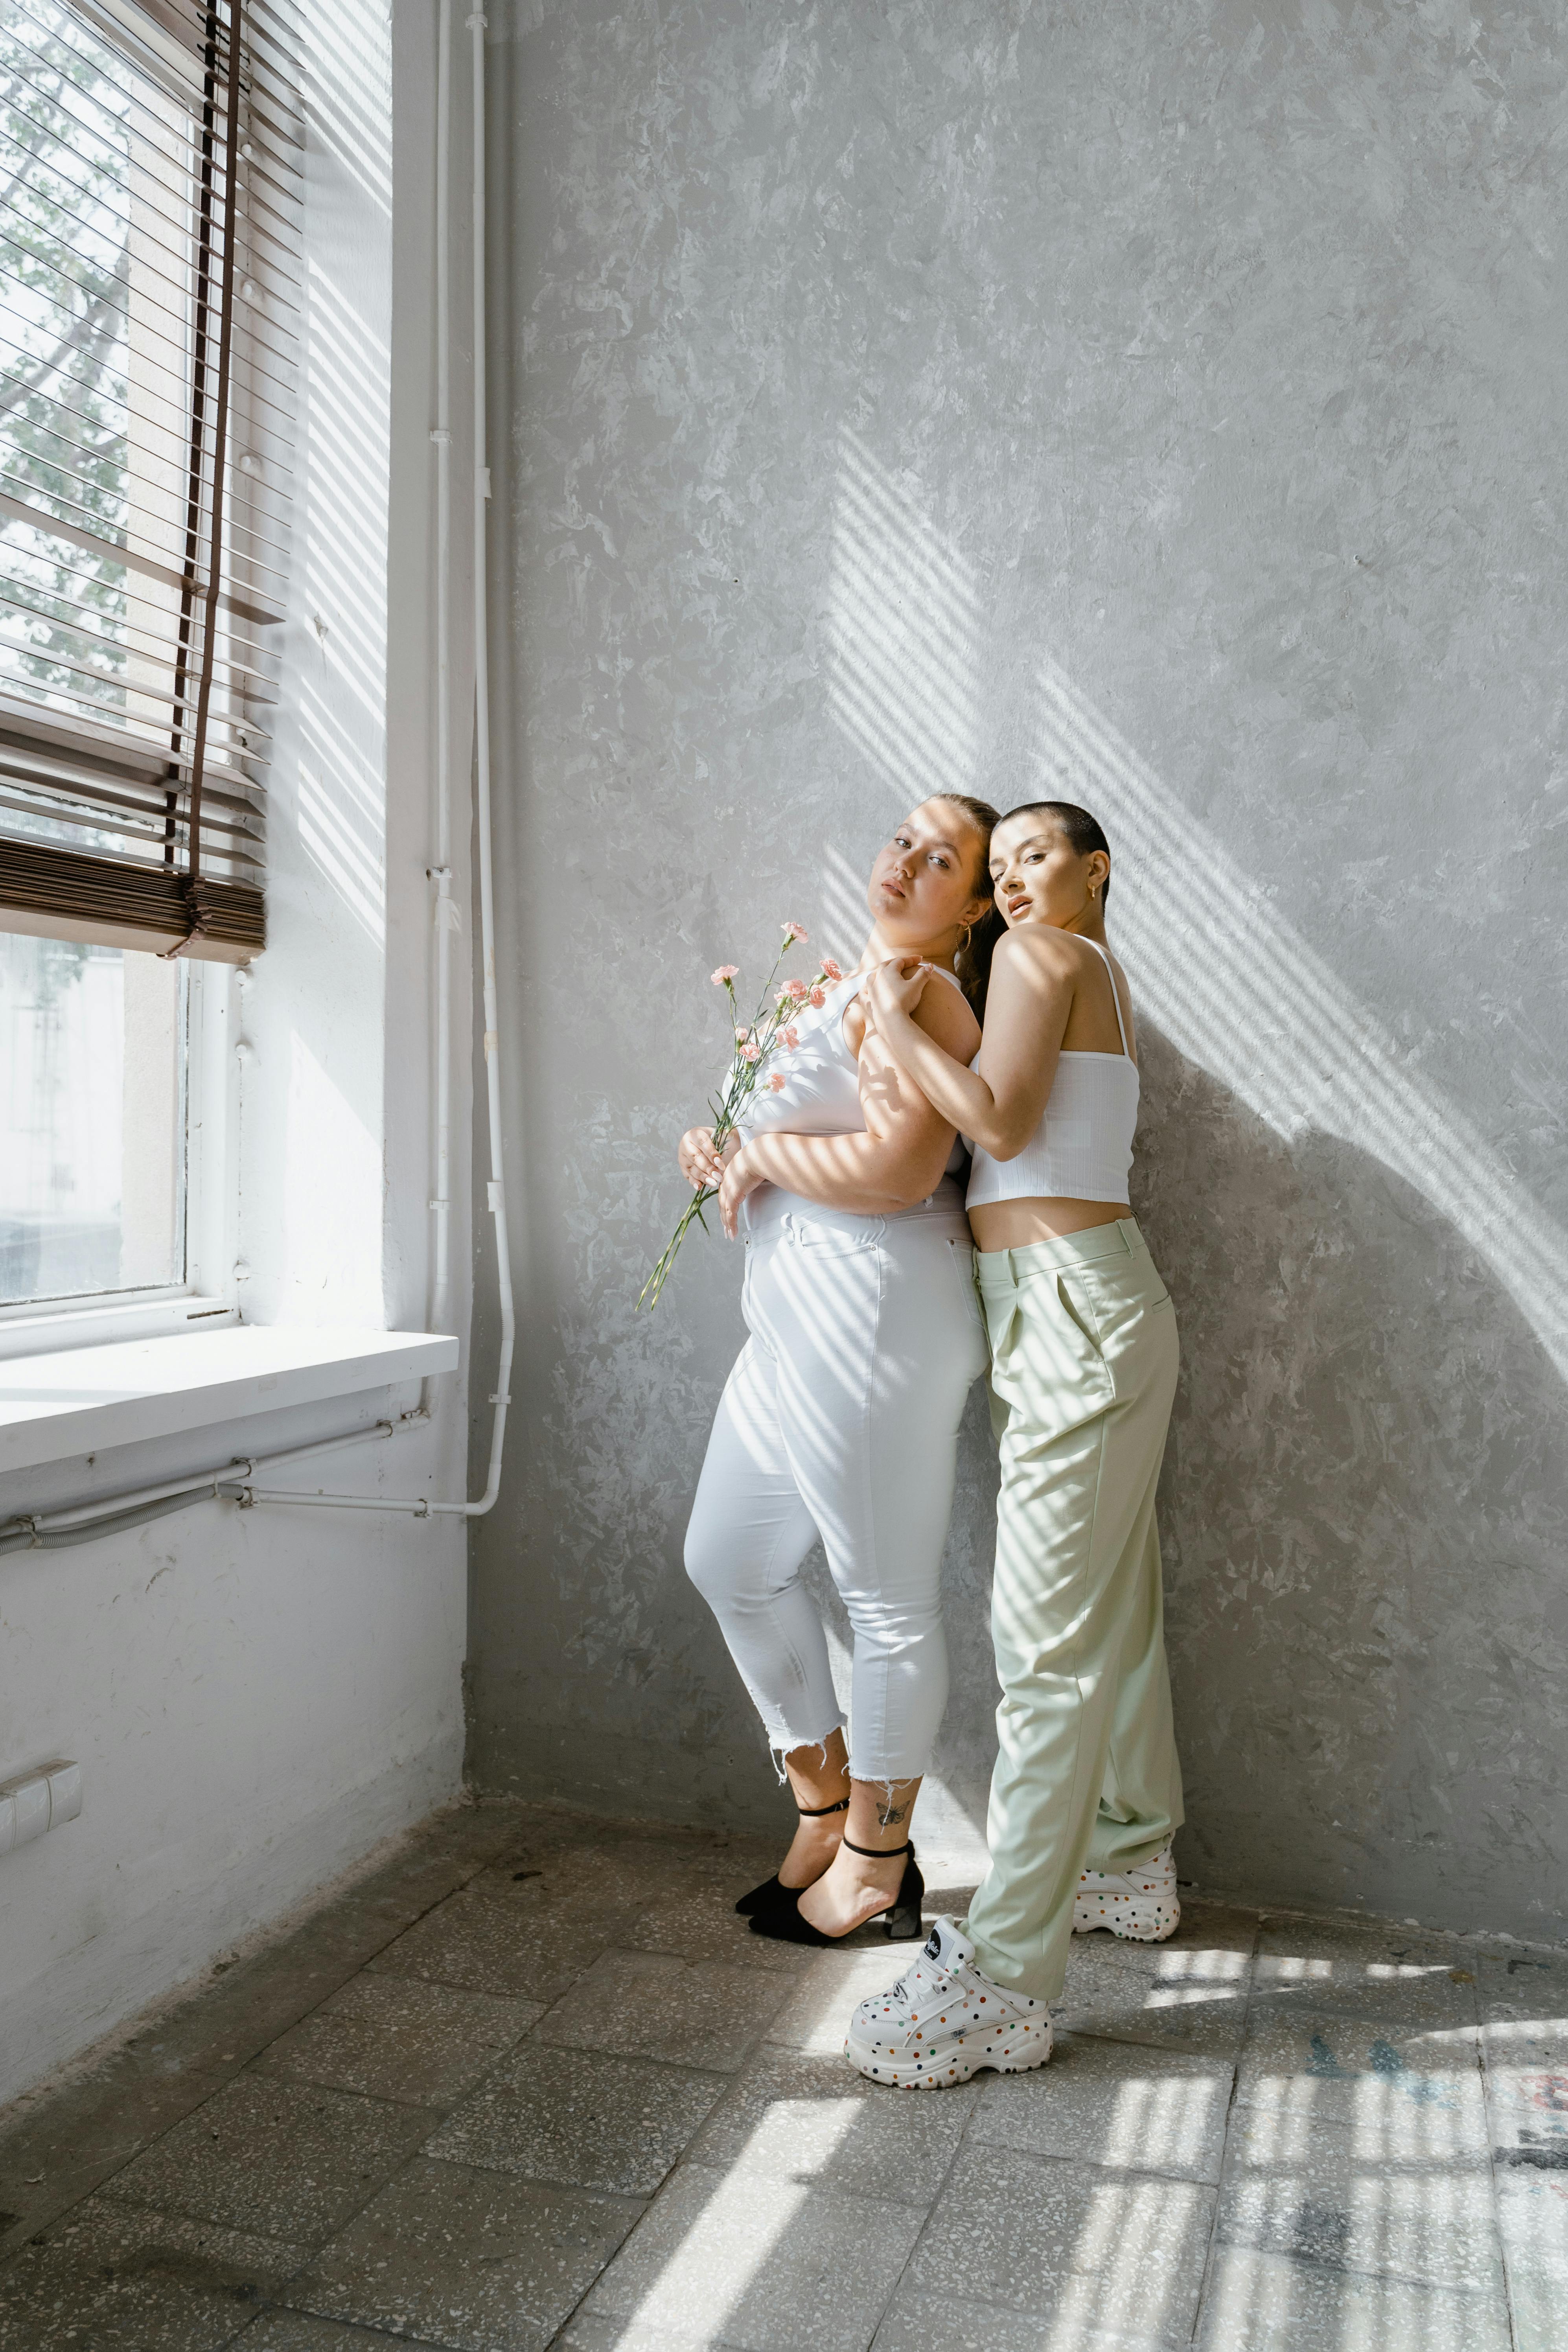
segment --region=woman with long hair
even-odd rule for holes
[[[868,1031],[861,1000],[868,972],[892,956],[915,960],[931,978],[913,1024],[942,1054],[968,1059],[981,1034],[966,992],[980,992],[997,922],[986,859],[995,811],[968,796],[942,795],[917,807],[875,859],[866,898],[873,928],[858,968],[795,1021],[800,1041],[781,1066],[783,1090],[763,1093],[720,1167],[710,1128],[692,1129],[680,1140],[680,1167],[693,1184],[718,1183],[724,1232],[746,1238],[743,1313],[751,1336],[731,1373],[716,1415],[686,1538],[687,1570],[713,1610],[796,1801],[800,1825],[775,1876],[740,1899],[755,1932],[808,1943],[832,1942],[879,1916],[894,1937],[917,1937],[923,1887],[909,1828],[949,1687],[939,1584],[964,1398],[985,1362],[954,1130]],[[854,1633],[849,1745],[832,1679],[824,1629],[800,1571],[819,1534]]]
[[[917,2088],[966,2080],[982,2066],[1016,2072],[1050,2055],[1046,2004],[1061,1995],[1070,1933],[1102,1927],[1142,1940],[1163,1940],[1180,1920],[1170,1842],[1183,1813],[1164,1648],[1155,1491],[1178,1373],[1173,1307],[1129,1209],[1127,1181],[1140,1091],[1130,992],[1105,939],[1110,845],[1092,814],[1073,803],[1046,801],[1013,810],[993,831],[989,865],[1006,932],[995,950],[979,1055],[952,1051],[918,1018],[931,976],[908,959],[881,967],[867,989],[875,1034],[899,1068],[974,1146],[967,1201],[990,1346],[1002,1458],[992,1623],[1002,1696],[988,1822],[990,1868],[963,1923],[940,1918],[922,1954],[886,1996],[861,2003],[850,2026],[847,2053],[872,2078]]]

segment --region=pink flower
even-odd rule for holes
[[[787,1049],[793,1050],[799,1045],[798,1030],[792,1024],[783,1029],[781,1034],[783,1045]]]
[[[710,975],[711,984],[721,986],[738,977],[739,968],[733,965],[720,965]]]
[[[761,1048],[753,1043],[746,1043],[738,1047],[740,1058],[751,1065],[756,1064],[761,1059]]]
[[[796,921],[785,921],[784,929],[786,940],[805,942],[807,939],[808,935],[805,928]]]
[[[830,958],[824,958],[821,969],[823,975],[829,982],[837,984],[843,978],[842,969],[836,961]]]
[[[768,1082],[770,1088],[776,1093],[782,1091],[785,1084],[785,1080],[783,1075],[776,1073],[770,1077]]]
[[[809,1001],[814,1007],[821,1007],[826,1002],[826,992],[820,986],[810,989]]]
[[[786,996],[797,1003],[806,999],[810,992],[810,983],[801,978],[794,978],[786,983],[783,995]]]

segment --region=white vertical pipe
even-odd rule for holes
[[[475,641],[476,778],[488,1116],[490,1150],[489,1206],[494,1218],[501,1335],[487,1485],[479,1501],[454,1504],[384,1496],[302,1496],[244,1488],[246,1499],[254,1503],[409,1511],[420,1516],[484,1516],[494,1507],[499,1492],[515,1340],[515,1316],[505,1202],[491,847],[488,655],[486,317],[485,16],[477,11],[465,19],[472,36],[474,481],[473,614]],[[434,862],[436,954],[433,1247],[431,1328],[440,1331],[450,1306],[450,941],[459,919],[451,893],[450,731],[450,325],[449,220],[451,0],[440,0],[437,109],[436,266],[437,323],[437,423],[430,436],[437,452],[437,723]],[[269,1466],[298,1461],[370,1432],[269,1457]],[[157,1496],[185,1490],[183,1484],[151,1491]],[[423,1410],[402,1425],[428,1418]]]
[[[443,1333],[450,1318],[451,1097],[450,943],[458,909],[451,897],[450,788],[450,558],[451,527],[450,429],[450,228],[451,0],[440,0],[437,61],[436,190],[437,420],[432,436],[437,455],[437,719],[433,923],[436,976],[434,1026],[434,1188],[429,1329]]]
[[[505,1199],[494,928],[488,649],[486,319],[485,16],[477,10],[465,19],[472,37],[473,113],[472,142],[474,541],[472,595],[475,649],[475,776],[489,1155],[489,1206],[494,1217],[500,1345],[487,1484],[479,1500],[448,1504],[422,1497],[303,1496],[246,1488],[247,1499],[258,1505],[384,1509],[421,1516],[483,1516],[493,1508],[499,1493],[515,1341],[515,1317]],[[437,104],[437,425],[432,436],[437,450],[437,714],[436,915],[437,929],[436,1196],[430,1204],[437,1218],[432,1307],[443,1283],[448,1284],[450,1038],[449,939],[458,917],[450,896],[449,719],[450,531],[447,228],[447,184],[450,156],[449,0],[441,0]]]
[[[487,452],[486,367],[486,198],[484,15],[477,10],[467,18],[472,37],[473,100],[473,176],[474,607],[476,714],[476,781],[486,1070],[490,1156],[489,1206],[493,1215],[501,1335],[489,1473],[483,1496],[465,1506],[467,1516],[483,1516],[493,1507],[499,1490],[515,1339],[515,1319],[505,1198],[494,930],[488,652],[487,503],[490,492]]]

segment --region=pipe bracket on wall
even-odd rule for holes
[[[79,1815],[81,1806],[81,1777],[79,1765],[71,1759],[53,1759],[0,1784],[0,1856],[33,1841]]]

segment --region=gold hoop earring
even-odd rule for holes
[[[956,955],[964,953],[969,950],[973,933],[973,925],[963,921],[958,928],[962,935],[955,951]]]

